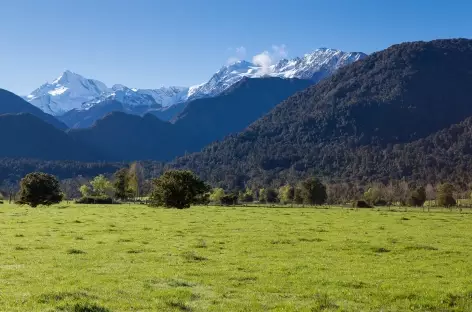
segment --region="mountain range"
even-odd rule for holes
[[[0,150],[0,157],[28,157],[49,160],[111,161],[154,160],[170,160],[185,153],[198,151],[207,144],[222,139],[228,134],[241,131],[248,125],[262,116],[280,102],[291,95],[311,85],[312,81],[306,80],[265,77],[263,78],[244,78],[220,95],[212,98],[204,98],[190,101],[181,114],[174,118],[173,123],[161,120],[151,113],[140,116],[119,111],[123,108],[123,103],[111,99],[106,101],[108,107],[115,107],[114,111],[85,128],[64,130],[64,125],[57,121],[55,126],[49,123],[49,119],[55,119],[20,98],[4,90],[0,90],[0,99],[10,96],[23,106],[28,107],[38,114],[10,114],[15,112],[6,111],[7,115],[0,115],[4,133],[12,133],[8,150]],[[47,141],[43,151],[40,147],[42,143],[40,137]],[[102,106],[98,105],[90,107],[91,111],[99,110]],[[13,128],[13,120],[17,124]],[[30,146],[31,150],[24,148]]]
[[[316,83],[323,78],[330,75],[341,67],[365,57],[364,53],[353,53],[324,48],[318,49],[303,57],[290,60],[285,59],[267,68],[245,61],[240,61],[224,66],[205,83],[187,88],[183,87],[164,87],[157,89],[143,89],[129,88],[123,85],[115,85],[109,88],[102,82],[92,79],[87,79],[80,75],[67,70],[51,83],[46,83],[24,98],[29,102],[49,114],[56,116],[71,128],[81,128],[89,126],[105,114],[117,110],[116,102],[120,102],[122,106],[119,111],[142,116],[147,113],[151,113],[163,120],[170,120],[183,110],[186,102],[197,99],[217,96],[245,77],[250,78],[271,77],[304,79],[311,80]]]
[[[47,168],[88,167],[71,165],[70,160],[91,161],[125,161],[149,159],[169,161],[165,167],[158,165],[153,168],[187,168],[194,171],[211,184],[230,189],[294,183],[305,177],[314,175],[333,182],[363,183],[406,179],[424,184],[452,181],[459,186],[472,183],[468,174],[472,169],[472,66],[472,39],[450,39],[397,44],[359,60],[337,68],[329,65],[334,70],[317,83],[313,74],[307,74],[310,79],[303,79],[257,75],[249,77],[241,74],[250,66],[241,61],[228,66],[233,70],[219,72],[221,77],[214,77],[212,86],[221,87],[219,95],[188,100],[165,107],[157,102],[154,106],[122,103],[134,90],[115,85],[113,94],[96,103],[70,112],[94,111],[107,108],[95,114],[106,116],[87,123],[87,116],[81,117],[84,125],[64,131],[65,125],[9,91],[0,90],[0,113],[0,130],[11,135],[3,144],[9,148],[0,150],[0,156],[18,159],[5,161],[13,168],[1,167],[2,175],[23,164],[18,158],[27,157],[46,160],[63,160],[69,163],[64,167],[62,161],[52,164],[48,162]],[[160,120],[155,113],[164,108],[174,111],[167,121]],[[227,86],[217,84],[231,76],[241,78]],[[130,106],[141,112],[127,113]],[[143,101],[151,99],[143,95]],[[107,107],[113,107],[111,114]]]
[[[203,179],[230,189],[244,187],[248,185],[279,185],[288,181],[293,182],[312,174],[336,181],[384,181],[407,178],[411,180],[432,183],[454,180],[460,185],[472,181],[466,172],[472,169],[472,138],[471,133],[472,103],[472,40],[461,39],[405,43],[393,46],[343,68],[330,77],[288,98],[245,130],[222,141],[211,144],[201,152],[182,157],[170,165],[175,168],[188,168],[197,172]]]

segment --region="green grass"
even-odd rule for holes
[[[65,311],[88,312],[129,311],[412,311],[472,311],[472,215],[468,209],[464,213],[436,210],[430,213],[410,208],[408,212],[368,210],[299,208],[251,208],[193,207],[187,210],[157,209],[139,205],[96,206],[64,205],[35,209],[4,204],[0,208],[0,311]]]

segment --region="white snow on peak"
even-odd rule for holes
[[[85,78],[68,70],[66,70],[56,79],[51,83],[44,84],[26,97],[27,101],[43,110],[45,112],[54,115],[60,115],[72,109],[80,108],[83,103],[92,100],[104,92],[108,90],[105,84],[99,81]]]
[[[308,79],[316,82],[330,75],[341,67],[366,57],[364,53],[352,52],[344,52],[339,50],[326,48],[320,48],[303,56],[290,59],[283,59],[265,68],[244,60],[234,62],[220,68],[207,82],[189,87],[162,87],[155,89],[149,89],[129,88],[120,84],[116,84],[109,88],[103,83],[97,80],[84,78],[80,75],[67,70],[51,83],[46,83],[23,98],[45,112],[56,116],[61,115],[73,109],[87,109],[108,100],[120,101],[131,109],[136,106],[167,107],[192,99],[216,96],[226,90],[244,77],[255,78],[270,76],[271,77]]]
[[[238,61],[223,67],[216,73],[211,78],[208,82],[198,85],[190,87],[188,95],[190,99],[215,96],[224,91],[244,77],[254,78],[270,76],[269,77],[291,78],[308,79],[316,82],[328,76],[341,67],[363,58],[367,56],[362,53],[356,53],[344,52],[339,50],[326,48],[320,48],[308,54],[305,54],[302,58],[298,57],[290,60],[284,59],[270,66],[268,70],[252,63],[245,61]]]
[[[186,100],[187,96],[188,88],[182,87],[162,87],[158,89],[145,89],[129,88],[121,84],[116,84],[109,88],[103,83],[97,80],[84,78],[84,77],[66,69],[58,78],[54,79],[52,83],[46,83],[23,98],[45,112],[57,116],[59,116],[73,109],[87,109],[104,101],[111,100],[119,101],[126,105],[131,107],[138,106],[150,106],[154,107],[169,106]]]

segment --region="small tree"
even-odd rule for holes
[[[242,202],[249,203],[254,201],[254,195],[253,191],[249,188],[246,188],[246,190],[240,194],[240,196],[239,200]]]
[[[94,194],[98,196],[110,196],[113,192],[113,188],[109,180],[103,175],[97,175],[90,183],[92,186]]]
[[[429,184],[428,183],[425,189],[426,197],[426,198],[429,202],[429,206],[433,205],[432,204],[432,201],[435,200],[436,196],[436,193],[434,188],[433,185]]]
[[[327,194],[325,185],[321,183],[321,181],[315,178],[309,178],[301,182],[300,186],[301,196],[305,204],[314,205],[321,205],[325,203],[327,198]]]
[[[84,184],[80,186],[79,190],[83,197],[87,197],[90,196],[92,191],[90,187],[89,186]]]
[[[171,170],[165,172],[162,176],[153,180],[153,188],[150,197],[150,206],[158,206],[171,207],[181,209],[190,207],[190,205],[198,203],[201,196],[210,191],[210,188],[192,172],[187,170]]]
[[[424,187],[420,187],[412,191],[408,200],[408,205],[411,206],[418,207],[422,207],[424,204],[426,200],[426,192]]]
[[[114,175],[115,180],[114,181],[113,185],[115,198],[122,200],[125,200],[132,196],[132,192],[129,187],[128,182],[128,169],[124,168],[122,168],[117,171]]]
[[[383,194],[382,190],[379,186],[375,185],[371,187],[364,193],[364,195],[363,196],[365,201],[371,205],[375,205],[382,201],[383,201]]]
[[[395,200],[395,188],[392,182],[390,182],[385,188],[384,195],[387,202],[387,205],[390,207]]]
[[[214,188],[211,193],[209,198],[211,202],[215,203],[219,203],[221,199],[225,194],[225,191],[221,188]]]
[[[265,188],[261,188],[259,191],[259,202],[264,203],[266,202],[266,190]]]
[[[279,188],[279,197],[280,201],[284,204],[292,203],[294,199],[294,195],[295,191],[293,187],[287,184]]]
[[[276,190],[272,188],[267,188],[264,193],[265,199],[264,197],[264,202],[269,203],[277,203],[278,201],[278,194]]]
[[[140,197],[143,188],[144,182],[144,169],[142,165],[138,162],[133,162],[135,163],[132,163],[128,171],[128,180],[129,188],[131,191],[134,197]]]
[[[454,188],[452,184],[448,183],[443,183],[445,184],[441,184],[438,188],[437,195],[437,204],[440,206],[447,207],[451,207],[456,205],[456,201],[453,196],[454,190]]]
[[[302,191],[300,187],[301,186],[296,186],[298,187],[294,188],[294,203],[299,204],[303,204],[304,200],[302,195]]]
[[[55,176],[40,172],[35,172],[27,175],[20,181],[19,204],[26,204],[36,208],[39,205],[44,205],[48,206],[57,203],[61,202],[63,197],[60,189],[59,182]]]

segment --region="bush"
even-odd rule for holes
[[[269,188],[265,189],[265,196],[264,201],[267,203],[277,203],[278,201],[278,194],[276,190],[272,188]]]
[[[424,204],[426,200],[426,192],[424,187],[420,187],[412,192],[407,202],[409,206],[420,207],[422,207]]]
[[[238,196],[235,194],[226,194],[228,195],[223,195],[220,199],[220,203],[223,205],[228,206],[233,205],[237,205],[238,203]]]
[[[438,204],[439,206],[448,207],[453,207],[457,205],[457,203],[455,199],[451,196],[444,196],[446,197],[442,197],[438,198]]]
[[[354,205],[355,208],[372,208],[372,206],[367,203],[367,202],[363,200],[359,200],[355,202]]]
[[[114,203],[112,198],[111,197],[103,196],[85,196],[87,197],[83,197],[75,201],[78,204],[112,204]]]
[[[377,200],[374,204],[374,206],[389,206],[389,204],[386,200],[381,199]]]

